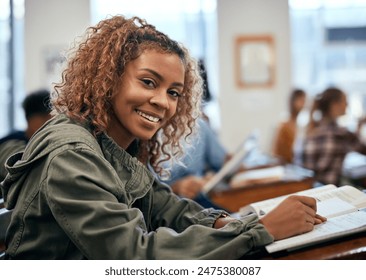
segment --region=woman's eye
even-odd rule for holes
[[[155,84],[154,81],[153,81],[149,79],[142,79],[142,82],[149,87],[153,88],[154,86],[155,88]]]
[[[172,90],[168,91],[169,94],[174,97],[181,97],[182,96],[180,92],[179,94],[179,92],[174,90]]]

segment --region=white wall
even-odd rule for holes
[[[259,129],[261,148],[265,151],[269,151],[273,133],[276,126],[286,108],[287,98],[291,85],[290,37],[288,5],[288,0],[218,0],[218,11],[219,69],[219,87],[221,114],[221,127],[220,136],[223,143],[230,151],[234,150],[246,135],[254,129]],[[262,35],[271,33],[275,42],[275,84],[272,88],[244,89],[236,87],[235,74],[234,39],[240,35]]]
[[[46,58],[52,56],[57,57],[57,53],[67,49],[77,36],[82,35],[85,30],[90,24],[90,11],[89,0],[64,0],[60,1],[54,0],[25,0],[25,4],[25,91],[28,92],[43,87],[49,87],[50,82],[54,77],[46,68]]]

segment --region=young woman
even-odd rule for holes
[[[330,87],[325,90],[315,98],[311,114],[311,118],[307,130],[307,134],[304,142],[303,153],[303,165],[307,168],[315,171],[315,177],[320,183],[327,184],[334,184],[338,186],[341,182],[342,167],[346,154],[351,151],[357,151],[366,155],[366,146],[359,140],[358,133],[354,133],[343,127],[337,125],[337,119],[346,113],[347,103],[347,98],[344,92],[338,88]],[[316,112],[320,113],[320,119],[314,119]],[[363,122],[359,122],[359,129],[362,123]]]
[[[179,198],[173,194],[168,186],[158,182],[146,166],[160,172],[159,162],[162,156],[168,158],[171,153],[180,150],[179,141],[190,133],[199,114],[202,86],[196,63],[189,55],[185,48],[139,18],[127,19],[119,15],[100,22],[97,26],[90,28],[85,41],[80,44],[63,75],[63,82],[55,87],[57,95],[53,97],[54,117],[34,135],[23,153],[13,155],[7,162],[8,175],[2,185],[7,209],[14,209],[6,241],[6,258],[11,259],[221,259],[236,259],[276,240],[312,230],[314,225],[324,220],[316,214],[316,201],[310,197],[295,196],[288,199],[272,212],[260,220],[253,214],[238,220],[228,217],[224,211],[203,208],[191,200]]]
[[[292,163],[294,160],[294,145],[297,134],[297,119],[299,114],[304,107],[306,99],[306,94],[303,90],[299,89],[295,89],[290,93],[289,104],[289,111],[290,115],[289,119],[281,123],[278,128],[276,134],[275,140],[273,144],[273,154],[285,163]]]

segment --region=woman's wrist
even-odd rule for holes
[[[231,216],[225,213],[222,213],[216,220],[213,225],[213,229],[214,228],[218,229],[223,227],[227,224],[235,220],[234,218],[230,217]]]

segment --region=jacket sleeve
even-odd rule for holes
[[[18,140],[8,140],[0,145],[0,182],[5,178],[7,174],[7,170],[5,168],[5,163],[8,158],[12,155],[25,149],[26,144],[24,141]],[[1,192],[0,195],[1,197]]]
[[[99,156],[91,150],[82,149],[78,150],[67,150],[58,154],[52,159],[48,169],[48,174],[53,174],[44,180],[43,186],[48,204],[56,221],[62,229],[87,259],[235,259],[240,257],[257,247],[272,242],[272,238],[262,225],[258,223],[256,216],[249,216],[229,224],[219,230],[210,227],[217,215],[204,210],[188,201],[178,201],[176,196],[169,194],[169,190],[163,186],[157,187],[153,194],[154,202],[150,210],[152,222],[160,226],[153,230],[148,230],[146,219],[140,209],[119,201],[123,197],[128,195],[108,164]]]
[[[237,259],[267,244],[273,242],[273,238],[259,222],[257,215],[248,215],[228,224],[222,229],[216,229],[212,228],[213,224],[223,211],[212,209],[204,209],[199,205],[190,199],[180,198],[173,194],[162,184],[157,183],[154,189],[154,205],[152,214],[153,220],[158,225],[157,230],[161,237],[158,241],[163,242],[162,246],[176,248],[177,244],[180,244],[181,256],[177,256],[177,249],[162,251],[163,259],[173,259],[177,258],[192,259],[200,258],[207,259]],[[167,227],[175,229],[175,236],[170,236],[170,230],[166,230]]]

